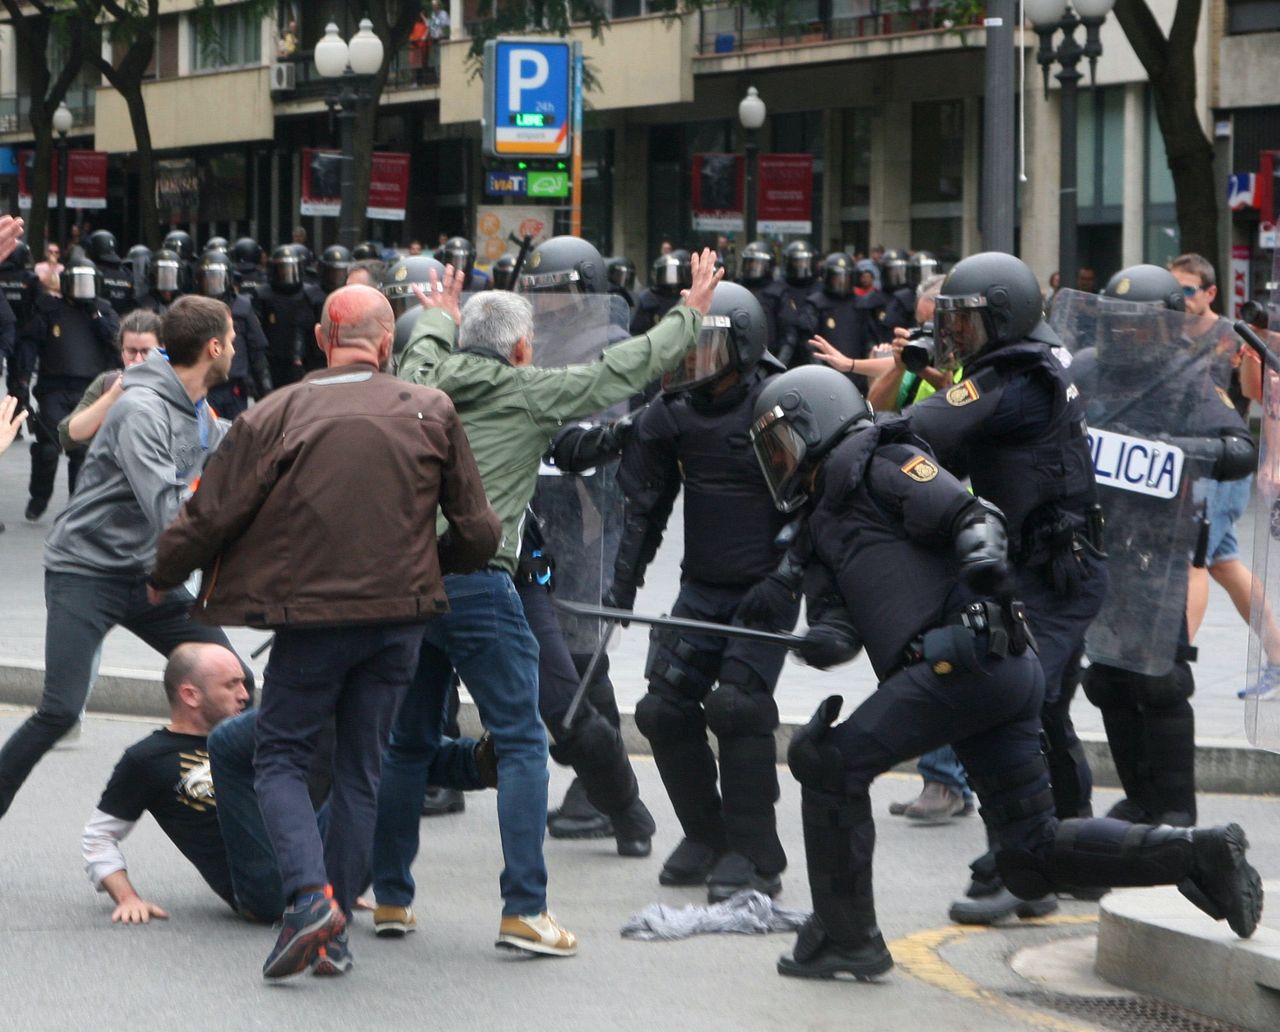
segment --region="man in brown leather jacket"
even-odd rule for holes
[[[424,620],[449,609],[442,574],[478,570],[494,555],[501,527],[488,503],[464,432],[448,396],[437,390],[404,383],[380,371],[389,359],[395,326],[390,305],[376,289],[352,285],[330,294],[315,336],[330,365],[265,399],[239,418],[206,468],[200,489],[161,537],[151,584],[160,589],[182,582],[195,568],[205,568],[204,586],[193,615],[203,621],[275,628],[276,639],[267,668],[256,730],[255,788],[266,827],[280,865],[287,907],[279,940],[264,966],[265,978],[287,977],[313,967],[320,974],[339,974],[351,966],[344,925],[368,871],[381,760],[396,709],[416,667]],[[320,728],[336,716],[337,731],[329,829],[322,843],[307,794],[307,766]],[[437,506],[450,529],[437,541]]]

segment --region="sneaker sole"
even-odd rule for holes
[[[562,957],[570,957],[577,954],[577,946],[566,948],[550,945],[512,935],[500,935],[494,944],[497,948],[540,955]]]
[[[385,938],[401,938],[416,931],[416,924],[397,922],[385,922],[381,924],[375,924],[375,936]]]
[[[907,811],[904,815],[911,823],[921,826],[937,826],[950,824],[956,816],[962,816],[962,811],[958,810],[947,814],[925,815],[918,815]]]
[[[948,918],[954,923],[965,925],[993,925],[1014,916],[1022,920],[1032,919],[1045,916],[1054,912],[1059,908],[1056,898],[1046,900],[1022,901],[1015,906],[1003,908],[998,911],[965,910],[962,904],[953,904],[948,913]]]
[[[354,965],[353,959],[349,955],[342,960],[336,961],[327,956],[319,955],[313,962],[311,970],[314,976],[324,978],[341,976],[351,970]]]
[[[841,974],[849,975],[859,981],[869,981],[887,973],[895,966],[891,956],[860,964],[854,964],[846,962],[822,966],[803,965],[796,962],[790,954],[785,954],[776,962],[776,970],[780,975],[815,980],[834,980]]]
[[[611,824],[585,823],[578,823],[563,824],[557,822],[549,821],[547,827],[548,834],[553,838],[563,840],[580,840],[612,837],[615,833]]]
[[[336,908],[328,911],[321,918],[298,933],[278,956],[263,966],[263,979],[277,980],[296,976],[307,971],[318,954],[320,948],[345,928],[345,919]]]

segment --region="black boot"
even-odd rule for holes
[[[786,868],[787,858],[777,833],[775,807],[779,792],[775,741],[772,734],[746,737],[721,737],[719,753],[720,784],[725,830],[730,852],[718,866],[724,866],[735,853],[747,860],[745,869],[740,864],[733,871],[715,872],[709,879],[709,898],[711,902],[727,898],[740,888],[751,887],[772,896],[782,889],[778,875]],[[747,878],[735,886],[734,879],[744,873]],[[721,880],[715,876],[721,873],[728,875]]]
[[[832,940],[815,912],[801,929],[792,952],[784,954],[778,959],[776,966],[778,973],[785,976],[818,979],[831,979],[840,974],[850,975],[860,980],[869,980],[886,973],[893,968],[893,959],[878,928],[872,926],[870,930],[862,933],[859,941],[851,944]]]
[[[779,874],[762,871],[746,857],[736,852],[729,852],[720,858],[706,878],[708,902],[713,904],[727,900],[739,891],[750,889],[775,898],[781,891],[782,885]]]
[[[611,818],[619,856],[641,858],[649,856],[652,850],[652,836],[656,830],[656,823],[644,803],[637,796],[630,806],[621,812],[614,814]]]
[[[603,837],[613,833],[617,839],[620,854],[626,856],[647,856],[651,850],[650,839],[656,828],[651,816],[639,799],[638,784],[619,731],[590,704],[584,703],[570,733],[562,734],[551,750],[552,759],[573,767],[576,777],[560,810],[548,820],[548,828],[553,837],[564,838]]]
[[[1224,827],[1192,830],[1192,874],[1178,885],[1179,891],[1194,904],[1216,920],[1226,920],[1230,928],[1241,938],[1250,938],[1262,915],[1264,891],[1260,875],[1246,860],[1248,842],[1245,833],[1239,825],[1231,824]]]
[[[685,837],[667,858],[659,875],[660,884],[670,886],[682,886],[703,885],[722,853],[710,846]]]
[[[613,832],[613,825],[609,818],[594,807],[587,798],[587,793],[580,780],[575,778],[569,787],[559,808],[548,814],[547,823],[548,833],[555,839],[583,839],[609,837]]]

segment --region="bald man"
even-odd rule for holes
[[[256,726],[255,791],[289,904],[279,939],[262,970],[267,979],[290,977],[313,966],[322,974],[340,974],[352,965],[344,928],[369,866],[378,783],[392,719],[416,667],[425,622],[449,609],[443,574],[481,569],[498,549],[501,527],[486,498],[470,447],[451,401],[439,390],[407,384],[381,372],[390,360],[394,329],[391,306],[378,290],[353,284],[336,290],[326,301],[315,338],[330,366],[272,394],[239,418],[205,469],[202,486],[161,537],[151,581],[157,590],[181,583],[198,567],[207,570],[197,618],[215,623],[275,629]],[[308,766],[321,728],[336,717],[337,731],[328,827],[320,836],[307,792]]]
[[[97,890],[107,893],[115,904],[111,921],[126,924],[147,923],[153,918],[168,919],[166,910],[142,898],[132,884],[120,844],[148,811],[171,841],[194,866],[209,886],[232,907],[245,914],[245,901],[238,901],[233,886],[232,866],[236,858],[228,855],[220,829],[206,738],[220,722],[243,711],[250,700],[241,663],[232,651],[214,643],[180,644],[169,657],[164,674],[164,688],[170,707],[170,723],[125,750],[82,834],[82,851],[86,871]],[[256,903],[261,920],[274,916]],[[278,916],[280,901],[273,906]]]

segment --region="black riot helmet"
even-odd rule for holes
[[[881,282],[885,288],[894,290],[908,286],[910,282],[909,265],[909,260],[906,252],[898,249],[891,249],[884,252],[880,260]]]
[[[772,251],[764,241],[753,241],[745,246],[739,259],[738,281],[750,287],[758,287],[770,281],[773,277],[774,261]]]
[[[414,285],[421,287],[425,293],[430,291],[430,272],[435,271],[437,281],[442,287],[445,273],[445,266],[433,257],[426,255],[411,255],[402,258],[389,266],[384,272],[380,288],[389,301],[397,317],[418,304],[413,289]]]
[[[136,284],[148,282],[152,258],[152,251],[144,244],[134,244],[126,254],[125,261],[132,265]]]
[[[353,263],[351,251],[343,245],[335,244],[324,249],[321,254],[319,264],[320,284],[325,293],[330,293],[345,285],[347,276]]]
[[[181,260],[189,262],[195,258],[195,243],[190,234],[181,230],[172,230],[164,238],[162,247],[176,253]]]
[[[612,289],[631,292],[634,288],[636,280],[636,270],[635,263],[627,256],[615,256],[606,260],[606,271],[609,284]]]
[[[422,314],[421,308],[415,306],[404,311],[396,318],[393,342],[392,358],[393,366],[397,365],[409,343],[413,330]]]
[[[277,247],[272,252],[270,262],[270,278],[272,289],[283,294],[296,293],[301,287],[304,280],[305,260],[294,244],[285,244]]]
[[[1039,284],[1033,272],[1017,257],[1001,252],[983,252],[961,260],[947,276],[936,299],[934,323],[938,354],[951,368],[959,367],[984,351],[1021,340],[1041,321],[1043,303]]]
[[[231,294],[234,282],[231,260],[225,253],[218,251],[208,251],[202,257],[197,266],[195,277],[197,291],[204,296],[221,299]]]
[[[784,513],[793,511],[806,501],[808,475],[822,458],[858,423],[874,418],[870,406],[848,377],[826,366],[812,364],[796,368],[767,380],[757,395],[750,435],[755,452],[777,508]]]
[[[230,245],[226,237],[219,236],[215,236],[208,239],[203,246],[202,254],[207,254],[211,252],[229,253]]]
[[[936,257],[928,251],[918,251],[908,259],[908,283],[911,287],[919,289],[923,282],[939,272],[940,265]]]
[[[155,251],[151,256],[149,272],[149,281],[152,292],[172,294],[185,293],[187,288],[187,265],[182,260],[177,252],[167,248],[162,248]]]
[[[652,289],[666,293],[670,293],[680,289],[681,283],[680,259],[674,251],[657,257],[652,264],[649,284]]]
[[[252,237],[243,237],[236,240],[230,251],[230,256],[236,268],[240,271],[258,268],[262,255],[262,247]]]
[[[468,278],[472,273],[476,256],[476,250],[473,244],[465,237],[457,236],[447,240],[441,250],[442,254],[441,261],[447,265],[452,265],[456,269],[464,270]]]
[[[60,275],[60,287],[63,298],[68,301],[93,301],[101,294],[102,277],[93,261],[87,258],[74,258],[68,261]]]
[[[716,285],[707,315],[703,317],[698,338],[693,350],[687,354],[684,363],[664,379],[663,390],[672,393],[710,385],[734,371],[745,372],[757,364],[765,354],[768,342],[768,329],[765,315],[759,302],[751,291],[739,284],[722,281]]]
[[[607,294],[609,285],[604,259],[593,245],[579,237],[563,235],[553,237],[539,244],[531,253],[519,276],[518,290],[522,293],[563,292],[583,294]]]
[[[847,298],[852,294],[858,275],[853,259],[846,252],[835,252],[828,255],[822,263],[822,284],[824,293],[834,298]]]
[[[85,253],[88,258],[97,263],[107,262],[116,264],[120,262],[117,249],[117,240],[110,231],[100,229],[90,233],[85,243]]]
[[[688,250],[682,248],[671,251],[672,256],[676,258],[678,265],[679,285],[682,289],[690,287],[692,283],[691,255]],[[723,268],[723,262],[717,252],[715,265],[719,268]]]
[[[812,284],[816,276],[816,265],[817,255],[807,241],[800,240],[791,242],[783,249],[783,275],[789,285],[803,287]]]
[[[31,263],[31,253],[29,245],[24,241],[19,241],[15,246],[13,250],[8,257],[4,260],[3,265],[14,268],[27,268]]]
[[[514,277],[516,257],[505,253],[491,264],[490,273],[493,289],[511,291],[515,289]]]
[[[352,257],[354,261],[361,261],[375,259],[380,259],[381,255],[376,245],[371,241],[366,241],[356,245],[352,252]]]
[[[1185,312],[1185,298],[1180,284],[1168,269],[1150,264],[1139,264],[1121,270],[1112,276],[1101,293],[1115,300],[1160,306],[1173,311]]]

